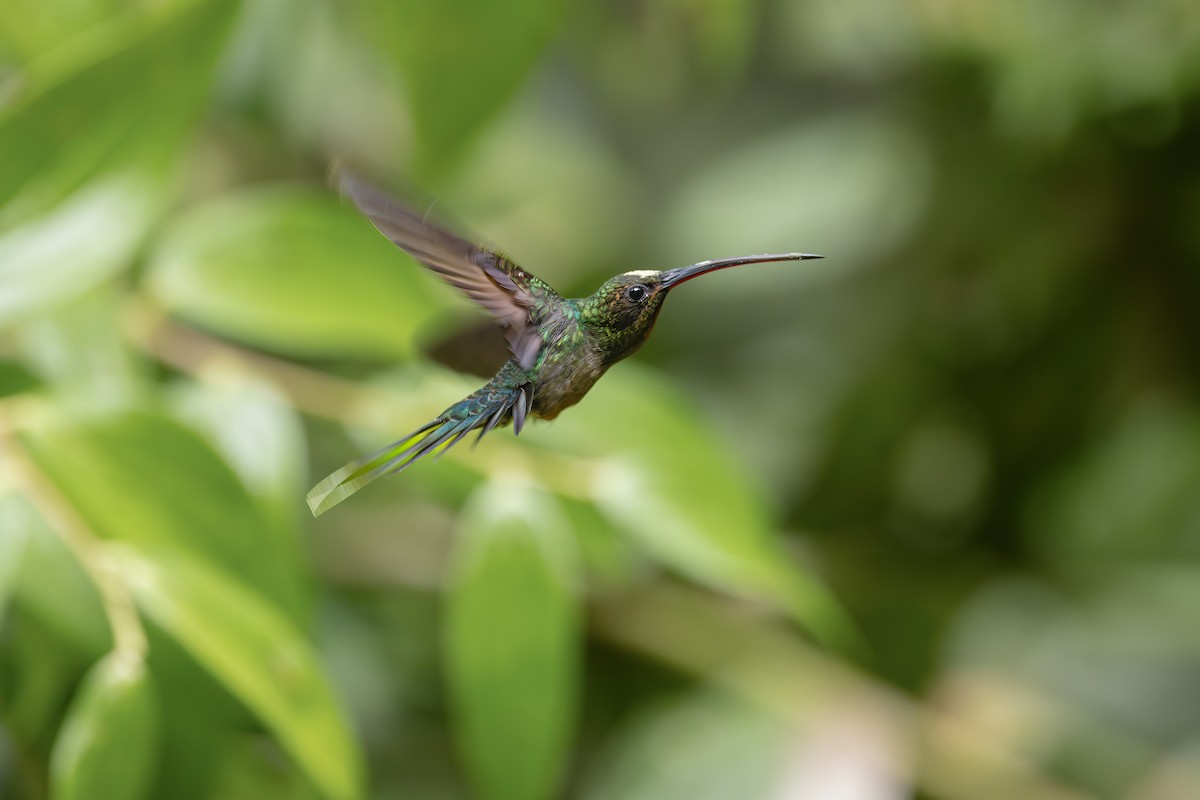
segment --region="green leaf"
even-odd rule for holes
[[[464,512],[446,625],[447,666],[459,744],[477,793],[492,800],[538,800],[555,796],[568,751],[577,698],[580,623],[577,602],[572,589],[575,567],[570,531],[559,509],[545,495],[520,485],[496,483],[480,489]]]
[[[192,656],[260,718],[284,748],[327,797],[338,799],[359,797],[361,777],[358,751],[315,653],[295,625],[249,587],[202,562],[159,554],[152,558],[132,547],[111,545],[112,553],[143,611],[190,652]]]
[[[617,732],[584,779],[581,796],[587,800],[724,800],[728,798],[786,797],[777,790],[782,781],[781,763],[785,762],[789,740],[799,739],[797,731],[789,731],[783,723],[729,695],[708,689],[695,692],[645,711]]]
[[[298,413],[275,386],[241,369],[225,371],[214,369],[206,372],[206,376],[215,379],[202,382],[182,382],[170,395],[179,415],[207,440],[237,474],[248,491],[264,511],[267,518],[280,532],[281,544],[293,538],[304,505],[295,501],[305,487],[307,478],[304,430]],[[299,548],[288,546],[287,551],[299,556]]]
[[[714,441],[712,431],[696,416],[688,399],[648,371],[629,364],[606,376],[581,404],[547,433],[557,444],[601,456],[589,490],[602,514],[655,558],[686,575],[720,589],[763,599],[785,609],[826,644],[853,649],[858,644],[852,624],[835,600],[812,578],[800,571],[784,551],[749,476],[730,463],[730,456]]]
[[[1025,535],[1029,549],[1064,571],[1094,568],[1102,563],[1121,564],[1166,556],[1189,557],[1196,553],[1200,539],[1200,499],[1195,488],[1200,484],[1200,414],[1182,403],[1143,402],[1114,423],[1087,449],[1042,483],[1029,505]]]
[[[243,578],[270,599],[298,617],[303,605],[297,541],[269,524],[232,471],[197,434],[168,418],[146,413],[129,413],[92,422],[46,429],[23,437],[35,461],[92,529],[104,538],[124,541],[144,549],[184,551],[206,559]]]
[[[215,64],[240,3],[235,0],[194,0],[164,13],[136,12],[118,25],[106,26],[80,44],[31,72],[28,90],[0,117],[0,152],[22,155],[0,161],[0,208],[4,208],[2,219],[9,222],[17,211],[42,210],[62,199],[97,174],[133,165],[160,166],[177,148],[205,103]],[[22,198],[19,210],[7,205],[22,189],[34,196]]]
[[[30,536],[34,523],[32,511],[24,499],[14,492],[7,492],[0,488],[0,631],[3,630],[8,603],[16,583],[16,579],[23,562],[27,540]]]
[[[72,704],[55,744],[50,763],[51,795],[57,800],[90,800],[95,797],[110,800],[135,800],[146,796],[156,764],[159,720],[158,704],[152,682],[141,658],[114,652],[96,664],[85,678]]]
[[[21,325],[18,340],[25,365],[44,382],[43,396],[51,398],[56,408],[66,415],[95,416],[109,409],[124,409],[146,400],[148,365],[139,353],[134,353],[115,320],[126,307],[127,297],[117,286],[108,286],[68,302]]]
[[[21,321],[71,299],[98,285],[129,263],[132,255],[153,219],[157,193],[148,185],[124,177],[97,182],[58,207],[55,212],[0,236],[0,280],[6,287],[0,298],[0,325]]]
[[[213,786],[206,796],[223,800],[318,800],[321,796],[304,775],[291,765],[283,762],[262,745],[261,736],[243,734],[227,741],[218,756],[207,763],[208,770],[212,777]]]
[[[518,89],[558,25],[562,3],[557,0],[513,0],[502,4],[483,0],[454,0],[450,2],[426,2],[422,0],[401,0],[397,2],[372,2],[368,8],[370,16],[366,23],[379,40],[384,53],[396,60],[406,80],[417,139],[427,166],[435,170],[452,161],[488,119],[503,107]]]
[[[31,393],[43,387],[41,379],[25,365],[18,361],[4,358],[0,358],[0,398],[27,393]]]
[[[22,603],[16,601],[12,610],[16,624],[6,631],[0,651],[0,715],[5,733],[12,741],[36,742],[39,752],[45,752],[60,728],[64,713],[84,671],[107,651],[103,648],[84,657],[79,649],[30,614]],[[104,622],[102,617],[97,623],[103,628]]]
[[[669,205],[661,229],[666,254],[806,251],[830,255],[830,261],[805,264],[803,269],[746,269],[734,283],[757,297],[814,280],[880,259],[895,250],[920,220],[930,188],[930,159],[923,145],[908,129],[883,114],[840,113],[797,126],[773,130],[738,148],[731,148],[688,181]],[[871,235],[864,237],[861,220],[871,219]]]
[[[5,0],[4,11],[6,24],[0,27],[0,51],[7,62],[12,56],[21,63],[34,60],[54,48],[118,14],[124,4],[122,0],[94,0],[88,3],[79,3],[72,0]]]
[[[35,622],[37,627],[50,633],[84,656],[89,663],[97,659],[111,647],[111,639],[98,592],[72,552],[68,549],[59,536],[25,498],[11,494],[5,504],[4,521],[25,528],[25,543],[23,557],[14,575],[13,604]]]
[[[169,310],[232,338],[295,355],[394,359],[410,354],[415,332],[452,294],[432,290],[434,280],[351,210],[341,206],[331,192],[295,187],[278,187],[225,196],[190,211],[175,222],[150,260],[148,289]]]
[[[0,160],[0,280],[6,289],[0,299],[0,324],[25,318],[89,290],[128,265],[165,202],[167,186],[163,167],[169,165],[204,103],[217,56],[238,3],[234,0],[193,2],[171,14],[141,14],[122,25],[109,26],[55,62],[55,67],[32,71],[29,91],[0,117],[0,152],[17,155]],[[40,73],[53,71],[59,75],[47,78]]]

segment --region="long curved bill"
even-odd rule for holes
[[[662,286],[667,289],[696,277],[713,271],[742,265],[767,262],[794,261],[824,258],[820,255],[801,253],[787,253],[783,254],[764,254],[712,260],[701,262],[689,266],[663,271]]]

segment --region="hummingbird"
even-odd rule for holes
[[[579,402],[611,366],[635,353],[649,337],[668,293],[685,282],[713,271],[748,264],[816,259],[823,256],[804,253],[761,254],[711,260],[671,269],[630,271],[612,277],[586,298],[564,298],[541,279],[523,269],[499,251],[474,244],[433,223],[382,190],[343,170],[334,170],[333,185],[389,240],[491,313],[503,331],[511,357],[485,385],[416,430],[371,455],[350,462],[320,481],[306,496],[315,517],[379,478],[405,469],[424,456],[449,449],[473,431],[478,431],[476,442],[493,429],[510,424],[518,436],[530,416],[551,421],[565,409]]]

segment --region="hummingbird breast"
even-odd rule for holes
[[[534,389],[532,412],[538,417],[549,420],[554,418],[563,410],[579,402],[599,379],[607,368],[600,359],[585,351],[556,359],[550,353],[539,369]]]
[[[563,410],[579,402],[606,371],[609,364],[574,314],[561,314],[550,324],[543,327],[543,348],[536,370],[537,375],[534,385],[532,414],[544,419],[553,419]]]

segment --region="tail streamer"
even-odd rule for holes
[[[452,447],[473,430],[480,429],[476,443],[487,433],[499,425],[514,421],[517,434],[532,403],[532,385],[527,383],[517,387],[500,390],[490,384],[451,407],[431,422],[371,455],[350,462],[329,475],[310,490],[306,499],[312,514],[318,516],[381,477],[402,471],[418,460],[432,453],[442,453]]]

